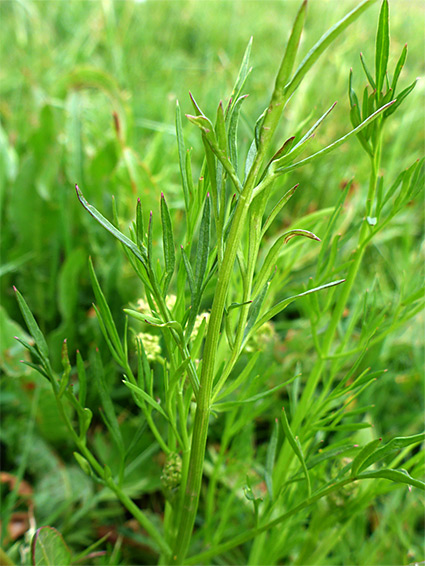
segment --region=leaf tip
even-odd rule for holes
[[[17,288],[13,285],[13,289],[15,293],[17,292]]]

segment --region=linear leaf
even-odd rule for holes
[[[124,379],[123,382],[128,388],[135,392],[136,395],[140,397],[150,405],[161,414],[164,418],[168,420],[168,417],[164,411],[159,403],[157,402],[141,388]]]
[[[217,400],[221,399],[229,395],[243,383],[249,376],[257,361],[261,351],[257,351],[250,357],[249,361],[244,368],[239,374],[237,378],[232,381],[223,392],[218,391],[214,390],[213,399],[217,396]]]
[[[397,451],[402,449],[408,446],[415,445],[419,444],[425,440],[425,433],[421,433],[419,434],[407,437],[398,437],[394,438],[366,458],[362,465],[362,470],[367,468],[377,461],[381,460],[386,457],[393,454]]]
[[[295,192],[299,185],[298,183],[286,192],[279,200],[273,208],[265,222],[262,231],[262,237],[268,229],[275,218],[279,213]]]
[[[394,75],[391,84],[391,88],[393,92],[393,96],[395,96],[396,89],[399,77],[402,69],[405,63],[407,56],[407,44],[405,44],[402,51],[399,59],[397,63],[394,71]]]
[[[287,45],[276,80],[275,90],[283,90],[286,86],[293,69],[296,57],[305,20],[307,4],[307,0],[304,0],[301,5],[295,19]]]
[[[37,347],[43,359],[47,359],[49,355],[48,347],[45,338],[38,325],[34,317],[25,300],[19,291],[13,286],[17,299],[19,308],[25,321],[29,331],[34,340]]]
[[[390,480],[397,483],[402,483],[410,485],[408,486],[413,486],[425,491],[425,482],[424,482],[409,475],[409,474],[406,470],[384,469],[385,470],[380,470],[365,472],[357,475],[357,479],[364,479],[368,478],[373,479],[377,479],[381,478]]]
[[[75,186],[79,201],[83,206],[97,221],[101,225],[130,250],[143,265],[146,265],[146,261],[145,254],[140,252],[136,244],[126,236],[123,234],[114,226],[94,207],[87,202],[77,184]]]
[[[384,118],[386,118],[396,111],[403,101],[412,91],[415,87],[419,79],[415,79],[415,81],[400,93],[397,98],[394,102],[393,106],[387,110],[384,114]]]
[[[285,435],[288,441],[299,461],[301,465],[304,472],[307,485],[308,494],[309,498],[311,494],[311,486],[309,474],[304,457],[300,443],[298,442],[291,429],[288,421],[284,407],[282,407],[281,420],[282,427]]]
[[[343,283],[346,279],[343,279],[328,283],[320,286],[306,291],[297,295],[288,298],[283,300],[278,303],[273,307],[266,312],[258,321],[254,326],[251,333],[256,331],[259,328],[266,322],[278,314],[283,310],[291,303],[298,298],[309,294],[315,292]]]
[[[376,90],[376,85],[370,72],[366,64],[364,57],[362,53],[360,53],[360,58],[363,69],[367,79],[368,79],[369,83],[373,90]]]
[[[228,112],[226,119],[230,119],[233,110],[233,106],[236,101],[239,97],[251,70],[249,66],[249,63],[253,39],[252,37],[251,37],[245,50],[244,54],[237,78],[231,94],[229,103]]]
[[[187,173],[186,160],[186,150],[184,140],[180,106],[178,100],[176,102],[176,130],[178,150],[179,159],[179,163],[181,175],[183,191],[186,208],[188,211],[189,203],[189,185]]]
[[[218,412],[231,410],[242,405],[258,401],[268,397],[285,386],[291,383],[297,376],[292,376],[291,378],[281,384],[263,392],[255,395],[246,399],[235,401],[224,402],[218,403],[213,404],[213,410]]]
[[[389,11],[388,0],[383,0],[381,7],[378,24],[375,49],[375,67],[376,89],[379,97],[382,89],[387,68],[389,53]]]
[[[116,352],[122,360],[124,356],[121,343],[117,329],[110,310],[109,306],[103,293],[96,275],[91,258],[89,258],[89,273],[100,317],[109,338]]]
[[[273,483],[272,479],[273,471],[277,448],[279,427],[278,426],[278,420],[276,417],[273,427],[272,432],[269,443],[267,449],[266,459],[265,474],[265,481],[267,489],[269,493],[270,499],[273,500]]]
[[[142,211],[141,202],[140,198],[137,199],[136,214],[136,238],[137,244],[139,247],[139,249],[143,249],[144,231],[143,216]]]
[[[276,173],[282,173],[291,171],[316,159],[332,151],[347,141],[351,137],[357,134],[366,127],[383,112],[391,107],[396,101],[391,101],[377,110],[372,114],[358,126],[345,135],[334,142],[325,148],[302,160],[291,165],[276,170]]]
[[[222,101],[220,102],[217,109],[215,129],[216,134],[219,147],[227,155],[227,146],[226,131],[225,120]]]
[[[199,232],[199,236],[196,255],[194,274],[194,286],[197,294],[200,292],[205,275],[205,273],[208,261],[210,240],[210,220],[211,215],[210,210],[210,196],[207,194],[204,206],[203,215],[201,221]]]
[[[288,98],[296,90],[306,74],[322,54],[333,42],[338,36],[342,34],[347,27],[352,23],[367,9],[373,4],[375,0],[365,0],[326,32],[307,54],[296,70],[291,80],[285,87],[285,94]]]
[[[253,296],[256,296],[260,289],[262,289],[271,271],[279,256],[280,251],[283,245],[287,243],[291,238],[298,236],[303,236],[317,241],[321,241],[316,235],[311,232],[306,230],[295,229],[284,233],[278,237],[268,252],[266,257],[258,274],[254,287]]]
[[[263,303],[269,287],[271,279],[273,278],[275,272],[273,272],[260,291],[252,302],[248,312],[247,321],[246,326],[244,332],[244,341],[248,336],[259,315],[261,307]]]
[[[352,464],[351,473],[352,476],[356,476],[358,472],[361,472],[364,468],[362,465],[367,458],[373,453],[382,441],[382,438],[378,438],[373,440],[364,446],[354,459]]]
[[[181,249],[181,250],[183,261],[184,266],[187,274],[187,277],[191,294],[192,302],[195,292],[195,285],[193,272],[192,267],[182,244]]]
[[[228,140],[229,154],[230,161],[233,166],[237,175],[238,169],[237,132],[240,113],[241,107],[242,102],[246,99],[248,95],[243,95],[238,98],[235,102],[234,107],[231,118],[229,122]]]
[[[124,452],[124,444],[114,406],[106,384],[104,370],[99,351],[97,348],[94,359],[94,376],[97,384],[97,388],[104,414],[104,420],[120,452]]]
[[[171,219],[168,207],[163,193],[161,193],[161,217],[163,237],[163,247],[165,266],[165,278],[163,286],[163,291],[165,295],[174,272],[175,264],[175,257],[174,242]]]
[[[315,123],[310,129],[292,149],[285,155],[279,159],[274,162],[275,168],[280,167],[296,158],[305,148],[306,144],[314,137],[313,134],[319,127],[325,119],[336,106],[337,102],[335,102]]]

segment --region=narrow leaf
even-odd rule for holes
[[[275,90],[279,90],[282,91],[286,86],[292,72],[296,57],[305,20],[307,4],[307,0],[304,0],[301,5],[295,19],[287,45],[276,80]]]
[[[139,249],[143,249],[144,232],[143,217],[140,198],[137,199],[136,214],[136,238],[137,244],[139,247]]]
[[[76,355],[77,368],[79,387],[78,395],[80,404],[84,409],[86,401],[87,385],[87,380],[85,368],[83,359],[78,349]]]
[[[302,160],[286,167],[277,169],[276,173],[281,173],[291,171],[299,167],[311,162],[317,158],[329,153],[347,141],[351,137],[357,134],[366,127],[382,113],[393,105],[396,101],[392,101],[377,110],[372,114],[358,126],[345,135],[334,142],[325,148]]]
[[[282,311],[291,303],[298,298],[302,297],[315,292],[338,285],[346,281],[343,279],[328,283],[320,286],[306,291],[297,295],[288,298],[283,300],[278,303],[273,307],[266,312],[258,321],[254,326],[251,333],[255,332],[259,328],[266,322],[278,314]]]
[[[226,133],[225,120],[222,102],[220,101],[217,111],[215,129],[218,144],[221,150],[227,155],[227,144]]]
[[[195,285],[193,272],[192,267],[185,251],[183,245],[181,246],[181,250],[184,266],[187,274],[187,278],[191,294],[192,303],[195,293]]]
[[[305,148],[307,143],[314,137],[314,133],[319,127],[326,118],[336,106],[337,102],[335,102],[315,123],[301,139],[288,153],[279,159],[274,162],[275,168],[280,167],[287,163],[289,163],[299,155]]]
[[[366,469],[374,463],[385,458],[406,447],[421,444],[425,439],[425,433],[421,433],[419,434],[407,437],[398,437],[394,438],[366,458],[362,465],[362,469]]]
[[[290,445],[298,459],[303,469],[307,485],[308,494],[309,498],[311,494],[311,486],[309,474],[304,457],[301,447],[300,443],[298,442],[291,429],[287,418],[286,413],[284,408],[282,408],[281,418],[281,422],[284,433]]]
[[[373,479],[387,479],[394,482],[408,484],[409,486],[413,486],[425,491],[425,483],[421,480],[411,477],[406,470],[385,469],[381,470],[363,472],[357,475],[357,479],[364,479],[368,478]]]
[[[278,419],[276,418],[272,429],[272,433],[270,439],[267,449],[266,459],[265,474],[265,481],[267,489],[269,493],[270,498],[273,502],[273,483],[272,479],[273,471],[277,448],[279,427],[278,426]]]
[[[256,279],[253,291],[253,296],[256,296],[260,289],[262,289],[273,267],[278,259],[280,251],[284,244],[288,243],[293,237],[302,236],[318,241],[321,240],[314,234],[306,230],[295,229],[284,233],[278,237],[270,249],[266,256]]]
[[[270,213],[270,214],[266,220],[262,229],[262,237],[270,226],[275,218],[279,213],[295,192],[299,185],[298,183],[286,192],[279,200]]]
[[[239,406],[251,403],[262,400],[268,397],[281,389],[292,382],[297,376],[292,376],[292,377],[279,385],[248,398],[240,400],[227,402],[217,403],[212,406],[213,410],[218,412],[231,410]]]
[[[166,414],[159,403],[156,401],[142,389],[134,384],[133,384],[128,381],[124,379],[123,383],[138,396],[145,401],[161,414],[164,418],[168,420],[168,418]]]
[[[238,125],[241,107],[242,102],[247,98],[247,94],[239,97],[235,102],[234,107],[231,118],[229,122],[228,143],[229,151],[229,155],[230,161],[237,175],[238,169],[238,155],[237,146],[238,148],[237,137]]]
[[[188,211],[189,203],[189,186],[186,163],[186,151],[183,134],[183,128],[182,123],[180,106],[178,101],[176,101],[176,130],[178,150],[180,171],[181,175],[183,191],[186,208]]]
[[[100,224],[131,251],[142,264],[146,265],[145,256],[139,249],[137,245],[131,240],[123,234],[104,217],[98,212],[96,208],[89,204],[84,197],[77,184],[75,186],[78,198],[80,202],[83,206],[97,221]]]
[[[163,286],[163,293],[165,295],[174,272],[175,264],[175,253],[171,219],[168,207],[163,193],[161,193],[161,217],[163,237],[163,247],[165,266],[165,278]]]
[[[97,386],[97,389],[104,413],[104,420],[120,452],[123,452],[124,448],[123,440],[117,417],[115,412],[115,408],[111,398],[110,393],[107,387],[103,365],[100,356],[99,350],[97,348],[94,359],[94,375]]]
[[[372,90],[376,90],[376,85],[370,72],[366,64],[364,57],[362,53],[360,53],[360,57],[361,63],[367,79],[372,89]]]
[[[399,77],[406,60],[407,56],[407,44],[405,44],[402,51],[399,59],[396,65],[393,78],[391,84],[391,88],[393,92],[393,96],[395,96],[396,89]]]
[[[291,96],[293,92],[297,89],[306,74],[319,58],[322,54],[345,30],[352,23],[366,10],[372,5],[374,1],[366,0],[360,4],[336,24],[328,30],[307,54],[300,64],[291,80],[285,88],[285,93],[287,97]]]
[[[364,468],[362,465],[367,458],[373,453],[382,441],[382,437],[377,439],[373,440],[364,446],[359,453],[352,462],[351,473],[352,476],[356,476],[358,472],[361,472]]]
[[[13,288],[15,292],[18,303],[19,308],[25,321],[29,331],[34,340],[37,347],[43,359],[47,359],[49,355],[47,343],[36,321],[25,300],[19,291],[14,286]]]
[[[89,258],[89,273],[96,300],[100,320],[103,324],[112,345],[118,356],[122,359],[124,356],[120,339],[109,306],[103,293],[96,275],[91,258]]]
[[[249,64],[253,38],[251,37],[245,50],[244,54],[237,78],[231,94],[229,103],[228,112],[228,116],[225,117],[230,119],[234,104],[239,97],[251,70]]]
[[[416,85],[418,81],[416,78],[414,82],[405,89],[398,95],[397,99],[393,101],[394,103],[384,114],[384,118],[386,118],[393,114],[401,104],[406,97],[412,92]]]
[[[380,12],[376,39],[375,52],[375,67],[376,89],[379,97],[383,86],[384,80],[387,68],[389,53],[389,9],[388,0],[383,0]]]

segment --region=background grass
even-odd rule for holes
[[[299,3],[295,1],[234,1],[38,2],[23,0],[0,3],[3,40],[0,47],[0,109],[1,303],[0,307],[3,435],[2,450],[3,469],[13,476],[23,476],[33,488],[37,525],[50,524],[59,528],[70,545],[80,550],[110,529],[134,541],[123,550],[120,563],[150,563],[142,536],[108,494],[99,491],[72,461],[72,447],[49,394],[38,377],[19,363],[24,353],[12,338],[24,328],[11,287],[15,284],[26,298],[48,340],[54,365],[59,369],[61,344],[66,337],[73,362],[77,347],[91,360],[98,345],[114,398],[123,416],[123,434],[131,436],[140,425],[135,408],[126,408],[127,392],[122,391],[116,367],[110,360],[91,306],[93,299],[87,268],[87,256],[91,255],[118,325],[123,326],[122,308],[142,295],[141,289],[115,243],[81,209],[72,186],[77,182],[92,203],[110,217],[112,195],[116,196],[123,225],[133,218],[136,199],[141,198],[145,209],[158,213],[160,192],[164,192],[176,220],[176,245],[180,242],[182,200],[174,125],[175,100],[179,99],[183,113],[191,111],[187,90],[191,90],[207,115],[214,115],[217,102],[229,95],[248,37],[254,36],[252,63],[254,68],[246,90],[251,94],[242,111],[240,157],[244,158],[256,118],[266,106],[283,45]],[[361,50],[372,68],[378,4],[358,20],[310,74],[295,102],[289,104],[278,133],[280,140],[293,135],[304,120],[309,125],[337,99],[337,107],[310,147],[316,150],[350,130],[347,95],[348,72],[352,66],[356,88],[360,93],[365,84],[358,56]],[[352,519],[326,559],[327,564],[405,564],[422,558],[423,506],[418,495],[390,488],[371,509],[352,502]],[[364,363],[391,370],[373,389],[373,423],[381,435],[415,434],[421,426],[424,338],[423,314],[397,330],[392,337],[370,350]],[[376,313],[399,296],[403,288],[415,290],[423,277],[423,202],[416,202],[381,235],[366,257],[358,282],[358,293],[374,285]],[[292,176],[302,189],[290,203],[277,231],[294,219],[334,203],[348,179],[356,178],[347,205],[347,216],[357,209],[367,189],[368,168],[356,139],[315,166],[304,167]],[[383,172],[390,180],[424,153],[424,84],[421,80],[403,107],[390,122],[385,134]],[[391,69],[406,41],[410,51],[400,80],[405,86],[424,73],[424,3],[391,0]],[[275,321],[279,339],[266,355],[285,372],[305,355],[305,336],[309,327],[303,302]],[[137,441],[138,458],[134,466],[134,491],[143,505],[161,509],[159,486],[161,456],[153,453],[148,433]],[[301,51],[305,54],[323,32],[358,2],[311,1]],[[269,436],[269,422],[254,422],[234,450],[251,461],[263,453]],[[317,256],[313,253],[299,258],[289,279],[292,285],[308,279]],[[197,176],[202,154],[198,131],[184,123],[187,145],[193,147],[193,169]],[[98,454],[113,460],[113,447],[103,438],[103,422],[99,416],[92,436]],[[212,427],[212,451],[220,440],[222,421]],[[22,540],[9,535],[6,543],[17,548]],[[117,563],[110,553],[96,563]],[[93,389],[88,394],[93,407],[98,402]],[[15,510],[28,509],[21,500]],[[8,484],[3,482],[2,493],[8,493]],[[243,563],[236,553],[233,563]]]

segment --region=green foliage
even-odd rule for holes
[[[418,150],[423,139],[415,77],[421,52],[415,6],[393,9],[388,1],[355,3],[319,3],[289,3],[195,2],[184,0],[177,3],[106,2],[86,4],[5,3],[0,7],[5,33],[2,57],[8,62],[0,114],[0,201],[3,220],[0,327],[4,339],[0,359],[3,376],[2,404],[6,475],[2,485],[2,562],[19,564],[281,564],[406,564],[420,559],[424,468],[420,394],[424,346],[419,327],[423,311],[423,212],[424,160]],[[20,512],[30,523],[15,541],[10,527]],[[409,50],[398,43],[407,35],[413,40]],[[273,90],[270,75],[273,64],[277,71]],[[196,94],[184,95],[192,83]],[[362,71],[368,85],[358,83]]]

